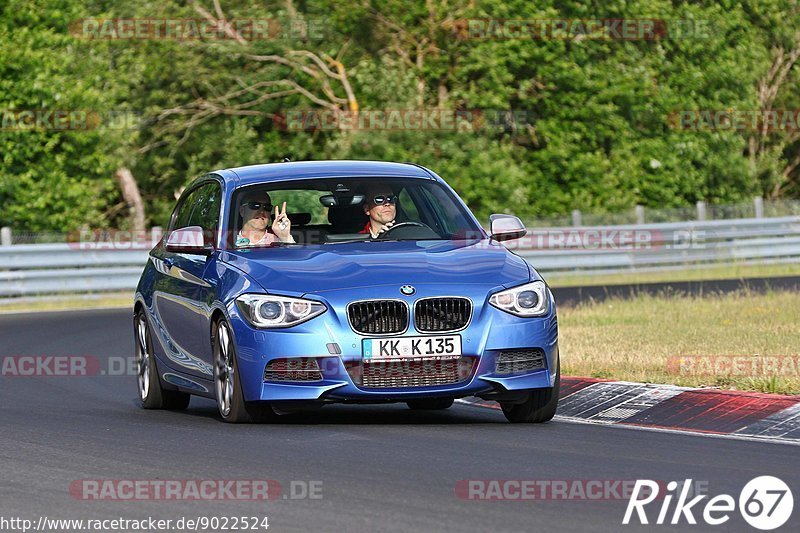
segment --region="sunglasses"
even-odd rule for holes
[[[271,211],[274,206],[268,203],[260,202],[248,202],[243,205],[251,210],[256,211],[263,209],[267,211]]]
[[[397,195],[378,195],[373,198],[372,201],[376,206],[380,206],[385,204],[389,204],[393,205],[396,204],[398,198]]]

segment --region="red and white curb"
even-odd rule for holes
[[[584,378],[561,377],[561,395],[556,418],[567,421],[625,426],[757,440],[766,440],[800,445],[800,396],[791,396],[712,389],[701,389],[666,385],[635,383]],[[500,404],[475,398],[462,400],[461,403],[498,409]]]

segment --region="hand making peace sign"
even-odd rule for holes
[[[286,242],[290,239],[291,222],[286,212],[286,202],[283,202],[281,209],[279,210],[278,206],[274,206],[274,220],[271,228],[273,233],[282,241]]]

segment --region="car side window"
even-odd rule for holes
[[[221,203],[221,187],[216,183],[210,183],[199,188],[196,192],[198,193],[193,202],[194,206],[188,226],[200,226],[206,234],[214,233],[217,229]]]
[[[199,226],[206,230],[217,230],[221,204],[221,187],[216,183],[209,183],[194,190],[186,197],[177,209],[172,230],[190,226]]]
[[[199,189],[196,189],[186,196],[177,209],[173,224],[170,229],[173,230],[186,227],[190,225],[190,221],[193,209],[199,193]]]
[[[437,220],[437,227],[440,223],[444,231],[448,234],[452,234],[455,228],[462,227],[468,227],[469,223],[464,216],[458,209],[456,203],[452,201],[442,187],[433,187],[421,189],[423,194],[429,203],[430,207],[433,211]]]
[[[398,196],[399,204],[407,215],[409,220],[417,222],[421,221],[419,212],[416,204],[411,197],[407,188],[404,188]]]

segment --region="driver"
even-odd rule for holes
[[[243,226],[236,238],[236,247],[269,245],[275,242],[296,243],[290,233],[291,223],[286,213],[286,202],[283,202],[281,209],[274,205],[274,213],[270,195],[264,191],[244,194],[239,211],[243,221]],[[269,224],[271,216],[274,218],[270,229]]]
[[[366,194],[366,198],[363,206],[365,214],[370,218],[364,227],[359,233],[365,234],[369,233],[373,239],[377,238],[380,234],[391,228],[395,223],[397,197],[389,186],[378,184],[369,187]]]

